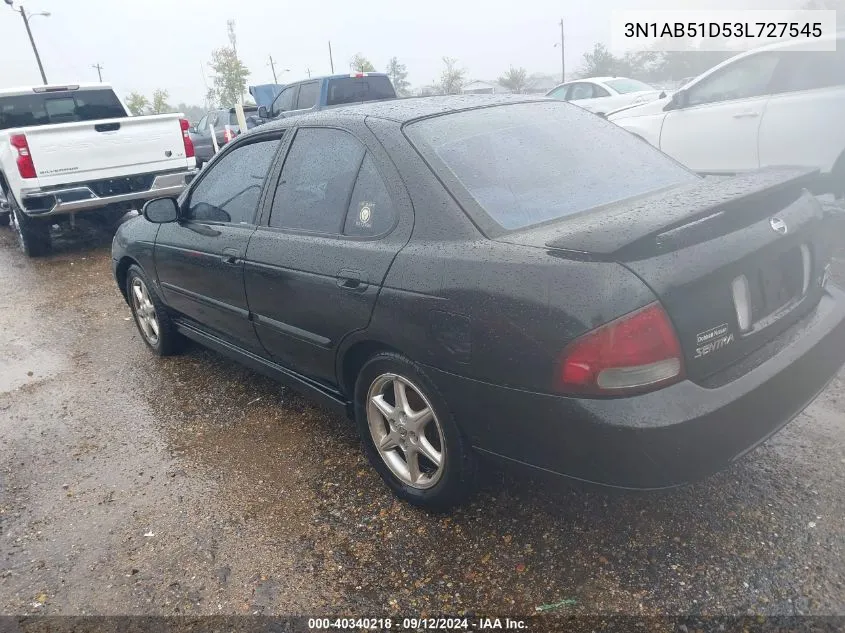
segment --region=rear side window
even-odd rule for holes
[[[309,83],[301,84],[297,102],[296,109],[306,109],[313,108],[317,103],[320,85],[319,82],[313,82]]]
[[[396,216],[385,184],[378,171],[372,158],[368,152],[361,166],[352,194],[346,217],[343,234],[349,236],[374,236],[383,234],[392,228]]]
[[[187,213],[187,219],[198,221],[231,223],[236,224],[250,224],[254,222],[258,203],[264,181],[280,142],[277,138],[240,146],[229,152],[213,165],[191,193]]]
[[[0,97],[0,129],[61,123],[126,117],[127,113],[112,90],[82,90],[42,93],[27,95]]]
[[[489,233],[495,234],[555,220],[682,183],[695,181],[697,177],[651,146],[618,127],[583,110],[558,100],[475,109],[426,119],[406,126],[407,134],[459,199],[469,202],[463,205]]]
[[[273,202],[269,225],[273,227],[303,230],[337,235],[342,231],[350,202],[353,187],[365,153],[364,147],[349,133],[334,129],[305,128],[298,131],[285,162]]]
[[[837,44],[837,51],[812,51],[792,52],[785,54],[774,75],[772,93],[790,92],[826,88],[840,86],[845,86],[845,40],[839,40]]]
[[[395,91],[388,77],[384,76],[366,76],[364,77],[348,77],[329,79],[328,86],[327,105],[336,105],[394,98],[396,97]]]

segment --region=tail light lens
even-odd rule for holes
[[[10,136],[10,145],[17,151],[17,158],[16,160],[19,173],[21,178],[30,179],[37,177],[35,166],[29,149],[27,140],[25,134],[14,134]]]
[[[194,146],[189,134],[190,122],[186,119],[179,119],[182,132],[185,154],[186,158],[190,158],[195,156]]]
[[[229,142],[233,140],[235,136],[233,131],[229,125],[224,126],[224,144]]]
[[[615,395],[653,390],[681,380],[684,372],[682,351],[673,327],[661,305],[655,302],[589,332],[570,343],[561,355],[557,379],[557,390],[569,393],[595,395]]]

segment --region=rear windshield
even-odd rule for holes
[[[483,212],[494,224],[481,217],[477,221],[486,232],[499,233],[503,230],[514,230],[561,218],[679,184],[696,180],[696,176],[639,138],[581,108],[562,102],[536,102],[470,110],[422,120],[406,127],[406,133],[460,200],[471,202],[464,205],[471,214]]]
[[[369,76],[359,78],[347,77],[330,79],[328,85],[327,105],[335,105],[396,98],[395,90],[387,76]]]
[[[127,117],[126,112],[113,91],[108,89],[101,90],[85,90],[54,92],[15,96],[0,96],[0,129],[94,120]]]
[[[257,107],[243,107],[244,115],[247,120],[248,126],[249,128],[249,117],[257,115]],[[236,111],[229,111],[229,125],[239,125]]]
[[[624,78],[620,78],[616,79],[611,79],[604,82],[618,93],[623,94],[642,91],[651,91],[655,90],[653,87],[643,82],[636,80]]]

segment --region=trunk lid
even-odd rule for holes
[[[828,227],[821,204],[805,190],[817,172],[798,168],[772,168],[730,178],[710,179],[599,209],[555,223],[501,236],[499,240],[545,248],[553,255],[569,258],[619,262],[640,278],[662,302],[676,329],[684,352],[687,375],[691,380],[704,380],[761,347],[813,309],[821,297],[831,250]]]
[[[187,163],[178,113],[75,122],[23,128],[35,164],[40,186],[51,186],[124,175],[128,173],[140,173],[185,168]]]

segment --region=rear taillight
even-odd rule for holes
[[[179,119],[182,132],[185,154],[186,158],[190,158],[195,156],[194,146],[189,134],[190,122],[186,119]]]
[[[683,376],[683,361],[681,347],[669,318],[659,303],[653,303],[582,335],[567,346],[561,355],[556,383],[559,391],[576,394],[599,395],[617,395],[627,393],[648,391],[679,381]]]
[[[224,130],[224,144],[230,142],[234,139],[235,135],[233,131],[229,125],[225,125]]]
[[[27,140],[25,134],[14,134],[10,136],[10,145],[17,151],[17,166],[21,178],[28,179],[37,177],[35,166],[29,149]]]

